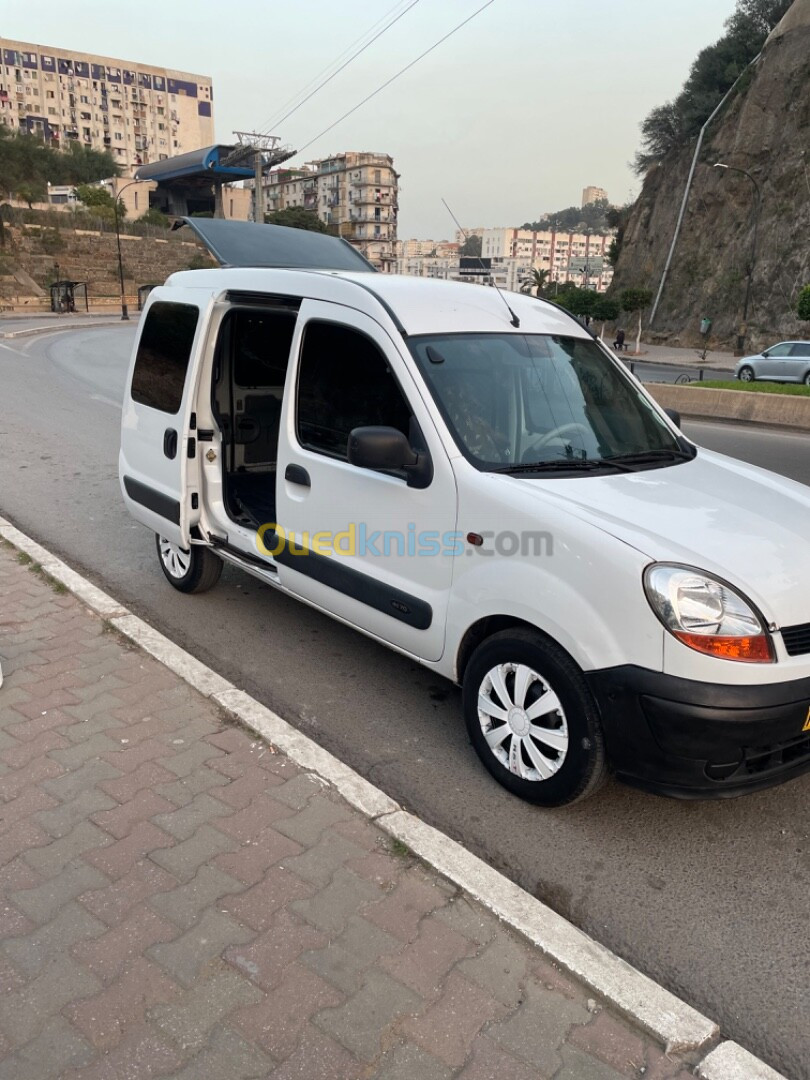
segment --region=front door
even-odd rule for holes
[[[154,289],[143,315],[124,398],[119,473],[124,500],[133,517],[184,549],[189,547],[191,526],[199,520],[196,432],[192,428],[194,386],[210,297],[198,289]]]
[[[275,539],[267,535],[280,568],[281,584],[349,622],[426,660],[438,660],[443,652],[447,602],[452,579],[457,505],[453,470],[402,354],[383,328],[370,317],[342,305],[306,300],[301,306],[282,417],[277,489],[277,524]],[[393,426],[407,435],[413,447],[430,453],[434,473],[428,487],[409,487],[406,473],[379,473],[349,463],[346,451],[350,431],[363,426]]]

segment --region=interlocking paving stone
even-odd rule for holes
[[[95,868],[85,865],[67,866],[57,877],[32,887],[25,887],[9,894],[11,901],[34,921],[40,924],[50,921],[56,916],[61,907],[89,890],[100,888],[108,884],[108,879]]]
[[[247,1080],[262,1080],[269,1075],[276,1064],[270,1056],[245,1040],[229,1027],[214,1029],[209,1045],[204,1049],[180,1072],[174,1075],[173,1080]],[[310,1073],[311,1080],[315,1080],[320,1074]]]
[[[136,957],[119,978],[97,995],[66,1007],[65,1012],[75,1026],[94,1047],[105,1050],[119,1043],[130,1028],[143,1022],[146,1010],[156,1005],[174,1000],[181,995],[182,989],[157,966],[141,957]]]
[[[527,956],[525,946],[500,929],[493,941],[475,957],[463,960],[458,966],[459,972],[493,995],[498,1000],[510,1008],[516,1006],[521,998],[523,984],[527,969]]]
[[[46,877],[53,877],[62,871],[66,866],[77,863],[83,854],[103,848],[113,842],[111,837],[89,821],[81,821],[69,833],[45,846],[32,849],[23,856],[32,867]]]
[[[511,1053],[549,1074],[556,1072],[560,1065],[559,1050],[573,1025],[587,1022],[590,1015],[584,1005],[566,1000],[529,980],[526,985],[524,1001],[517,1011],[500,1023],[492,1025],[487,1034]]]
[[[555,1080],[621,1080],[621,1074],[603,1062],[575,1046],[566,1045],[561,1048],[560,1055],[564,1066],[555,1075]]]
[[[313,973],[293,963],[286,968],[282,982],[275,987],[272,994],[259,993],[258,1003],[235,1013],[232,1023],[249,1038],[257,1042],[279,1060],[283,1060],[293,1052],[314,1014],[327,1007],[340,1005],[344,997]]]
[[[265,930],[271,924],[276,911],[290,904],[294,901],[310,897],[315,892],[315,887],[301,880],[284,867],[271,866],[257,883],[244,891],[225,897],[220,904],[221,908],[230,912],[242,923],[257,931]]]
[[[124,919],[95,939],[79,943],[73,950],[73,954],[93,974],[106,981],[116,978],[123,972],[133,959],[157,943],[169,942],[179,936],[179,930],[175,925],[162,918],[144,902],[130,909]]]
[[[350,919],[342,934],[332,940],[324,948],[304,953],[300,961],[336,987],[348,994],[354,993],[360,985],[364,970],[384,958],[392,956],[402,948],[402,942],[360,917]]]
[[[49,1080],[64,1075],[64,1070],[86,1064],[93,1057],[93,1048],[71,1025],[64,1017],[57,1015],[49,1018],[39,1035],[13,1054],[0,1061],[0,1080]]]
[[[217,910],[208,908],[196,923],[181,936],[170,942],[158,944],[149,949],[149,954],[176,979],[187,986],[193,984],[200,971],[213,959],[220,956],[229,945],[247,943],[255,937],[254,932],[241,926],[227,915]]]
[[[160,814],[175,809],[174,805],[151,790],[145,788],[134,794],[132,798],[121,804],[106,796],[107,806],[94,808],[92,819],[96,824],[117,839],[121,839],[129,834],[134,826],[140,822],[149,820]],[[156,819],[156,824],[161,825],[160,821]]]
[[[395,1024],[402,1018],[417,1011],[423,1005],[419,996],[383,972],[374,970],[369,972],[362,987],[341,1006],[319,1012],[314,1019],[315,1023],[362,1060],[372,1062],[395,1036]]]
[[[274,826],[282,833],[305,846],[311,846],[317,843],[326,829],[337,822],[348,820],[349,816],[348,808],[328,799],[323,795],[317,793],[301,811],[278,822]],[[273,794],[283,799],[285,788],[281,788]]]
[[[265,999],[262,991],[231,969],[215,973],[208,979],[195,985],[180,999],[174,1003],[156,1006],[149,1011],[150,1020],[181,1048],[198,1051],[203,1048],[213,1027],[238,1008],[244,1016],[245,1008]]]
[[[309,899],[295,902],[290,907],[317,928],[336,935],[342,931],[351,917],[369,901],[379,899],[380,891],[377,887],[345,869],[339,869],[328,886]]]
[[[36,819],[51,836],[58,838],[66,835],[79,823],[87,820],[99,812],[111,810],[117,806],[116,801],[96,787],[80,791],[74,798],[48,810],[37,812]]]
[[[394,890],[389,893],[380,902],[366,908],[362,913],[370,921],[405,941],[414,940],[423,916],[448,903],[448,887],[437,878],[432,880],[420,869],[409,871],[400,879]]]
[[[205,911],[216,903],[217,908],[222,909],[224,905],[217,903],[221,898],[239,893],[244,887],[238,880],[212,866],[202,866],[191,881],[168,890],[156,893],[151,897],[150,906],[161,915],[184,930],[192,927]]]
[[[410,1039],[451,1067],[459,1067],[464,1063],[477,1036],[484,1026],[504,1015],[506,1009],[492,997],[456,973],[451,973],[447,978],[442,996],[420,1016],[415,1018],[406,1018],[402,1025],[402,1031]]]
[[[154,823],[179,840],[185,840],[191,837],[201,825],[209,822],[217,824],[217,819],[229,814],[228,809],[206,792],[197,795],[187,804],[179,808],[172,804],[162,813],[156,812]]]
[[[60,1080],[151,1080],[158,1077],[167,1077],[181,1067],[186,1055],[160,1032],[147,1023],[134,1030],[113,1049],[84,1068],[66,1071],[60,1076]]]
[[[149,860],[145,859],[134,865],[130,872],[112,883],[107,883],[101,888],[90,890],[81,894],[78,899],[86,908],[110,926],[120,923],[134,907],[138,906],[141,902],[163,892],[174,889],[178,884],[177,879],[166,871]]]
[[[452,1073],[448,1067],[417,1046],[406,1043],[397,1046],[383,1056],[375,1075],[375,1080],[436,1080],[450,1080]]]
[[[95,993],[102,989],[99,981],[87,972],[76,962],[64,954],[56,954],[45,965],[38,976],[17,992],[4,995],[0,1000],[0,1027],[15,1045],[20,1046],[39,1035],[51,1017],[56,1016],[70,1002]]]
[[[195,875],[201,866],[209,862],[215,855],[235,850],[239,847],[238,842],[231,840],[210,826],[204,824],[188,839],[179,843],[173,843],[171,837],[164,833],[168,840],[161,850],[153,850],[151,854],[152,859],[181,880],[188,881]]]
[[[472,943],[443,923],[428,917],[422,921],[418,937],[395,956],[382,959],[381,966],[395,978],[428,1000],[438,994],[449,971],[473,949]],[[458,970],[465,970],[462,962]]]
[[[297,959],[303,952],[323,946],[327,940],[325,935],[288,912],[281,911],[269,929],[244,946],[233,945],[225,950],[223,958],[264,990],[270,991],[282,980],[286,967]]]
[[[53,920],[31,933],[6,940],[3,944],[3,948],[18,970],[28,978],[33,978],[40,972],[54,953],[67,950],[81,941],[97,937],[106,931],[106,926],[75,901],[67,904],[58,911]]]

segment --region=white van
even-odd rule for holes
[[[161,567],[175,589],[195,593],[214,586],[226,561],[332,615],[461,685],[468,736],[491,774],[514,794],[548,807],[592,794],[607,771],[645,789],[686,798],[734,795],[798,776],[810,766],[810,488],[694,446],[615,357],[570,315],[545,301],[493,289],[376,273],[344,240],[278,227],[196,219],[191,223],[224,265],[218,269],[176,273],[150,295],[139,326],[124,402],[120,471],[123,496],[131,514],[155,533]]]

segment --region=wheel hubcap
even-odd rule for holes
[[[182,579],[188,573],[191,563],[191,550],[185,550],[161,536],[159,544],[159,548],[161,560],[168,573],[176,579]]]
[[[548,682],[528,665],[505,663],[492,668],[483,679],[478,694],[478,717],[482,732],[492,753],[501,764],[521,779],[538,782],[549,779],[560,769],[567,755],[569,738],[566,716],[558,697]]]

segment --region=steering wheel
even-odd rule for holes
[[[581,434],[587,437],[591,435],[591,430],[582,423],[574,422],[570,422],[554,428],[543,436],[531,447],[531,451],[544,447],[557,438],[569,433],[573,434],[576,433]]]

